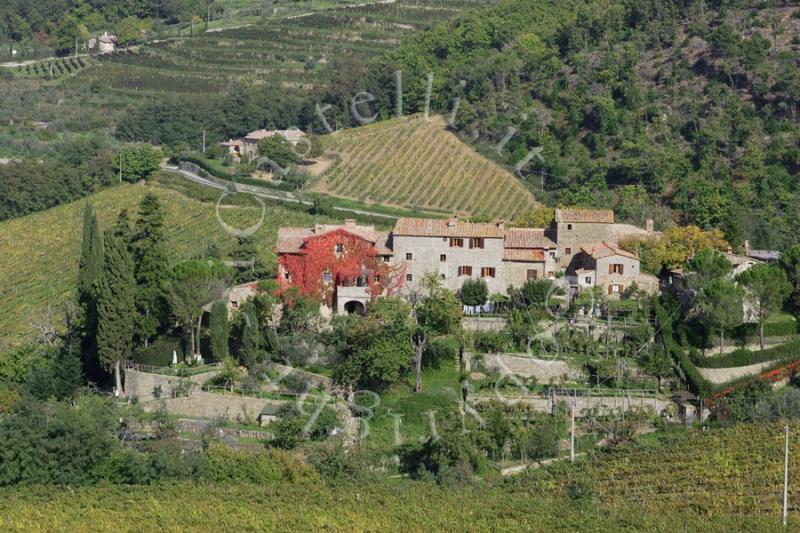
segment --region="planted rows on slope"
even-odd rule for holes
[[[480,155],[447,130],[445,120],[439,116],[426,119],[420,115],[395,119],[340,132],[326,137],[326,152],[337,161],[312,186],[312,190],[363,201],[415,208],[510,218],[537,205],[534,197],[519,180],[503,168]]]
[[[223,251],[234,245],[235,239],[225,232],[217,219],[214,204],[193,200],[162,186],[139,185],[121,186],[101,192],[86,199],[0,224],[0,339],[15,342],[31,332],[31,321],[39,318],[49,306],[58,316],[62,305],[70,300],[74,291],[81,240],[83,208],[88,202],[96,208],[102,227],[110,228],[119,210],[126,208],[133,212],[146,192],[151,191],[158,195],[166,210],[166,233],[172,260],[194,256],[203,256],[211,243],[217,243]],[[269,206],[263,225],[255,235],[260,254],[267,259],[271,258],[278,227],[287,224],[309,224],[313,218],[300,212]],[[247,227],[259,220],[260,210],[246,207],[222,210],[221,215],[227,224],[237,227]]]

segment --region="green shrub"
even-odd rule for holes
[[[798,334],[798,323],[793,317],[783,314],[778,314],[765,321],[764,326],[764,333],[765,337],[786,337]],[[740,325],[733,334],[738,338],[743,339],[754,339],[758,337],[759,333],[758,324],[749,323]]]
[[[511,340],[507,333],[503,331],[483,331],[481,332],[476,332],[474,336],[474,341],[475,349],[481,352],[488,353],[492,353],[503,352],[509,348]]]
[[[168,366],[171,364],[173,351],[177,351],[179,361],[183,361],[183,348],[180,341],[176,339],[166,338],[159,338],[154,341],[147,347],[142,347],[135,350],[133,357],[134,362],[142,365],[159,366]]]
[[[488,288],[485,280],[481,278],[477,279],[469,279],[465,280],[459,292],[459,296],[464,305],[475,306],[484,304],[488,299]]]
[[[364,453],[357,448],[346,448],[340,443],[326,443],[312,449],[307,454],[308,461],[327,482],[356,482],[367,479],[370,475],[369,464]]]
[[[258,483],[293,482],[312,482],[318,480],[317,475],[313,468],[305,464],[289,453],[274,449],[267,449],[255,453],[239,449],[233,449],[224,444],[212,442],[204,454],[200,467],[200,478],[215,482],[233,482],[237,483],[246,482]]]
[[[453,337],[448,336],[435,339],[427,344],[423,358],[424,364],[430,367],[439,368],[443,362],[454,361],[458,359],[460,348],[460,344],[458,339]]]

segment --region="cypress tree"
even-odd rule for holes
[[[136,329],[136,338],[146,346],[151,338],[157,333],[158,327],[166,322],[168,313],[166,287],[169,274],[164,233],[164,210],[156,195],[148,192],[139,204],[139,216],[136,222],[133,238],[133,248],[136,264],[135,275],[137,284],[136,303],[138,314]]]
[[[122,239],[112,233],[107,233],[104,240],[105,256],[102,273],[97,284],[98,329],[97,336],[98,355],[101,363],[108,369],[113,369],[117,389],[121,394],[122,388],[120,369],[121,362],[129,358],[132,350],[135,325],[135,283],[133,259]]]
[[[130,250],[133,240],[133,234],[131,226],[129,213],[127,209],[122,209],[119,214],[113,230],[114,235],[120,238]]]
[[[96,285],[103,268],[104,253],[103,244],[95,211],[91,205],[87,204],[84,210],[83,237],[79,267],[77,288],[79,312],[73,325],[76,336],[80,338],[80,351],[82,358],[84,372],[89,380],[96,380],[103,375],[98,361],[96,340],[97,330],[97,308]]]
[[[242,314],[244,321],[241,340],[242,346],[243,363],[249,368],[253,368],[257,362],[260,349],[262,345],[262,338],[255,306],[251,301],[247,301],[242,308]]]
[[[82,250],[79,264],[78,287],[79,301],[83,302],[95,299],[95,285],[103,266],[103,244],[99,229],[96,213],[91,205],[87,204],[84,210]]]
[[[221,300],[214,303],[211,310],[210,319],[210,339],[212,355],[215,360],[222,361],[229,356],[229,347],[230,327],[228,317],[228,310],[226,301]]]

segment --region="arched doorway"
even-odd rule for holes
[[[344,304],[344,309],[347,314],[354,314],[365,315],[365,307],[363,303],[359,301],[355,300],[351,300]]]

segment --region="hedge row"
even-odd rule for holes
[[[750,365],[763,362],[774,361],[791,358],[800,358],[800,340],[796,340],[762,351],[755,352],[745,349],[739,349],[723,356],[702,358],[696,357],[694,361],[697,367],[708,368],[730,368]]]
[[[783,337],[796,335],[798,332],[798,322],[794,320],[782,320],[773,322],[767,321],[764,325],[764,333],[765,337]],[[759,329],[757,324],[750,323],[739,326],[734,333],[735,337],[740,338],[755,338],[759,336]]]

